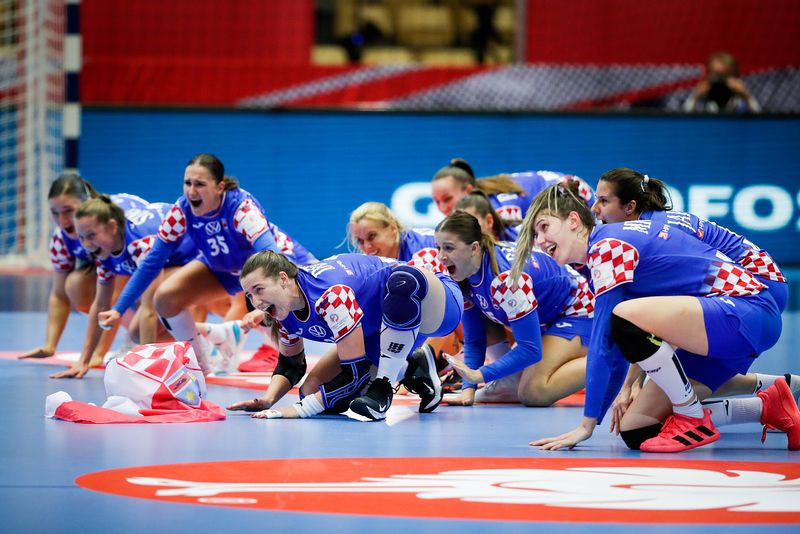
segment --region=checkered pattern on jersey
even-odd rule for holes
[[[767,287],[760,282],[749,272],[737,265],[724,262],[712,262],[702,290],[709,295],[741,296],[754,295],[765,289]]]
[[[588,265],[591,271],[596,297],[619,285],[633,281],[635,269],[639,261],[639,251],[632,245],[617,238],[607,238],[599,241],[593,245],[589,252]]]
[[[294,345],[300,341],[301,341],[301,337],[295,334],[289,332],[281,325],[279,329],[279,340],[280,344],[288,347]]]
[[[173,243],[181,239],[185,234],[187,230],[187,223],[185,215],[182,209],[177,205],[173,205],[169,212],[162,220],[158,232],[158,237],[167,243]]]
[[[420,268],[424,268],[436,273],[443,273],[448,272],[446,268],[438,258],[438,251],[433,248],[423,248],[415,253],[408,262],[408,265]]]
[[[564,310],[563,315],[571,317],[593,317],[594,301],[594,296],[588,282],[583,276],[579,276],[577,286],[572,289],[570,296],[570,302]]]
[[[99,262],[97,262],[96,265],[97,282],[104,286],[114,281],[115,273]]]
[[[338,284],[329,288],[315,303],[315,309],[317,313],[326,323],[333,333],[335,343],[339,341],[357,327],[363,315],[363,311],[357,301],[354,292],[349,286]]]
[[[155,235],[149,235],[130,243],[127,248],[129,254],[138,268],[155,243]]]
[[[275,230],[273,234],[278,248],[282,254],[289,256],[293,255],[294,249],[294,243],[292,239],[286,234],[279,230]]]
[[[252,199],[248,198],[241,203],[235,212],[233,225],[235,231],[243,235],[251,243],[268,230],[269,226],[265,216]]]
[[[523,219],[522,209],[518,206],[510,205],[508,206],[503,206],[499,207],[496,211],[499,217],[505,222],[514,225],[519,224]]]
[[[75,263],[75,259],[70,252],[59,229],[52,234],[49,246],[49,253],[50,259],[55,271],[60,272],[70,272],[74,267]]]
[[[512,290],[509,278],[511,271],[504,271],[494,278],[491,285],[491,294],[493,303],[501,308],[505,313],[509,321],[514,321],[526,316],[537,308],[538,303],[534,294],[533,282],[531,276],[523,271],[517,281],[517,288]]]
[[[775,261],[766,251],[760,250],[749,249],[747,254],[739,259],[739,263],[748,271],[762,277],[773,281],[782,282],[787,282]]]

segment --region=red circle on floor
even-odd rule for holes
[[[800,465],[791,463],[722,461],[577,458],[490,458],[456,457],[430,458],[405,457],[401,458],[322,458],[211,462],[133,467],[92,473],[79,477],[75,482],[84,488],[118,495],[172,502],[290,511],[409,517],[533,521],[644,523],[800,523]]]

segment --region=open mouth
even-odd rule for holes
[[[62,228],[63,232],[71,236],[72,236],[76,234],[76,229],[74,225],[70,225],[70,226]]]
[[[550,257],[554,257],[555,252],[557,247],[556,246],[555,244],[552,244],[545,249],[545,251]]]
[[[276,308],[274,304],[273,305],[269,305],[264,311],[272,317],[274,318],[275,316]]]
[[[455,274],[456,270],[456,269],[455,265],[446,265],[448,272],[451,276]]]
[[[197,208],[202,204],[202,199],[189,199],[189,201],[192,207]]]

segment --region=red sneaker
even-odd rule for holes
[[[787,434],[789,450],[800,450],[800,411],[790,389],[785,380],[781,379],[776,380],[774,384],[765,390],[758,391],[757,396],[762,399],[763,405],[761,423],[764,427],[761,442],[765,441],[767,428],[774,428]]]
[[[681,452],[712,443],[720,438],[720,434],[711,421],[711,412],[708,408],[703,410],[704,418],[695,418],[675,413],[666,420],[659,435],[643,442],[640,447],[640,451],[651,452]]]
[[[240,372],[273,372],[277,364],[279,354],[277,349],[266,344],[262,344],[254,354],[251,359],[243,362],[237,367]]]

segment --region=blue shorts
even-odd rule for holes
[[[676,352],[688,377],[693,379],[707,386],[713,391],[737,374],[744,374],[759,355],[774,345],[779,338],[782,329],[780,313],[774,299],[765,295],[757,295],[746,297],[712,297],[698,298],[703,310],[705,326],[709,344],[707,357],[682,350]]]
[[[588,317],[562,317],[552,323],[542,326],[541,331],[542,336],[548,335],[563,338],[567,340],[571,340],[577,336],[580,337],[582,345],[588,347],[591,339],[591,334],[593,319]]]
[[[456,329],[461,322],[463,314],[464,306],[463,294],[461,289],[457,283],[447,273],[436,273],[436,277],[441,281],[445,292],[445,305],[444,316],[441,324],[435,332],[427,333],[425,337],[441,337],[451,333]]]

